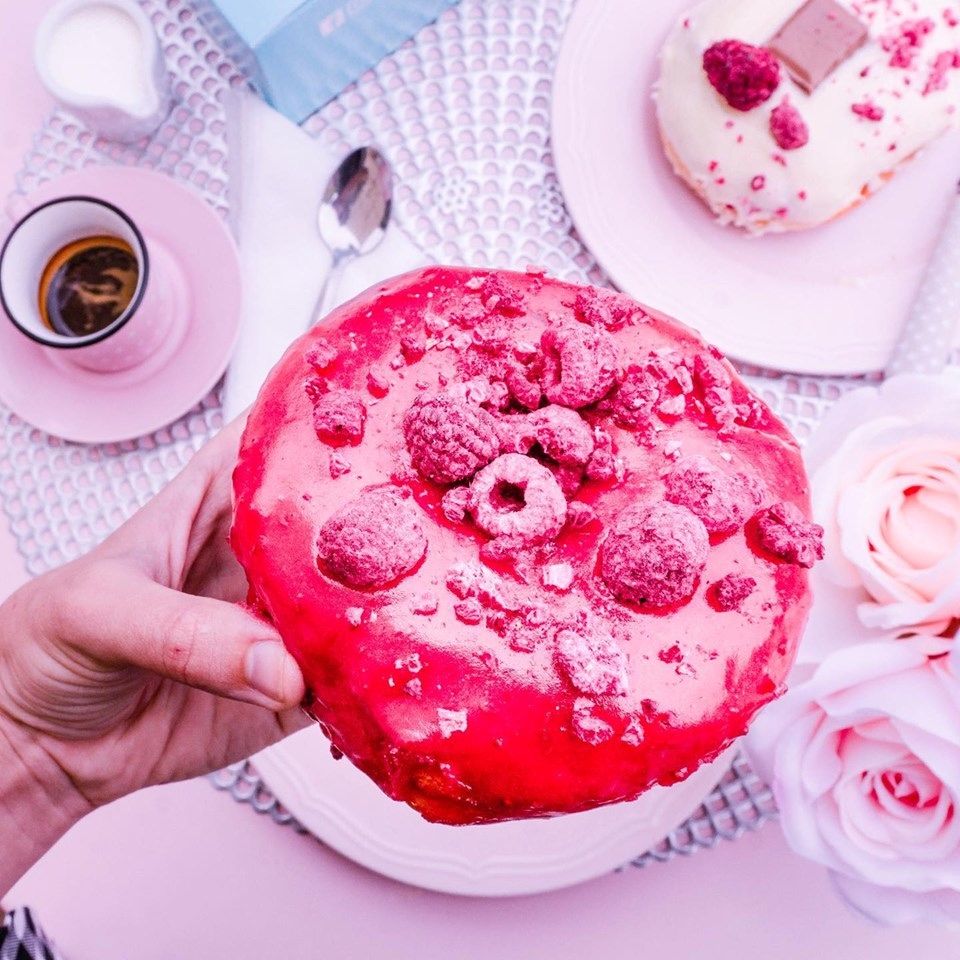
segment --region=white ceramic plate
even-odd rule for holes
[[[254,757],[253,763],[273,793],[306,828],[335,850],[367,868],[406,883],[446,893],[485,896],[532,894],[571,885],[605,874],[649,849],[690,815],[728,770],[735,747],[672,788],[654,788],[636,801],[558,818],[481,826],[451,827],[428,823],[406,805],[392,801],[346,760],[334,761],[320,728],[309,728]]]
[[[951,134],[932,145],[868,203],[831,224],[799,234],[750,238],[733,228],[716,225],[707,209],[673,174],[660,147],[650,92],[658,72],[658,49],[679,13],[693,5],[692,0],[578,0],[570,19],[559,57],[553,92],[552,138],[558,173],[571,215],[584,241],[615,283],[625,291],[697,328],[710,341],[734,357],[771,368],[818,374],[844,374],[879,369],[885,366],[960,175],[960,134]]]

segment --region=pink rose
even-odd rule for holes
[[[960,375],[947,373],[937,377],[900,376],[844,396],[827,415],[804,452],[810,469],[814,514],[825,529],[826,559],[813,574],[814,592],[821,606],[812,619],[806,658],[814,660],[845,643],[870,639],[870,632],[938,634],[960,613]],[[834,638],[822,636],[824,631],[838,635]]]
[[[747,737],[747,748],[758,772],[773,788],[787,841],[797,852],[828,867],[846,898],[860,910],[883,922],[922,918],[960,918],[960,682],[951,656],[931,659],[919,644],[880,642],[841,649],[827,656],[807,682],[797,685],[761,713]]]

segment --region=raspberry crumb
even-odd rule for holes
[[[417,615],[430,616],[436,613],[438,608],[438,599],[435,594],[428,592],[423,592],[414,596],[410,604],[411,612]]]
[[[418,397],[409,408],[403,419],[404,434],[414,468],[425,478],[437,483],[452,483],[468,478],[492,461],[499,454],[500,444],[496,419],[489,412],[478,406],[448,394],[440,394],[430,398]]]
[[[703,54],[702,65],[710,83],[732,108],[742,111],[749,111],[766,101],[778,87],[780,80],[780,68],[778,60],[771,51],[732,39],[726,39],[713,44]]]
[[[583,693],[594,695],[624,695],[628,688],[627,662],[625,654],[610,633],[591,619],[582,617],[575,627],[566,627],[558,631],[555,638],[555,654],[558,665],[576,689]]]
[[[379,399],[385,397],[389,391],[389,381],[384,373],[380,370],[372,367],[367,376],[367,388],[371,395]]]
[[[709,533],[723,534],[732,532],[744,524],[760,504],[759,483],[741,473],[728,475],[703,456],[694,456],[679,461],[665,477],[666,500],[685,507],[700,519]]]
[[[454,611],[458,620],[468,625],[478,625],[483,619],[484,613],[483,608],[478,599],[474,597],[469,597],[465,599],[457,602],[454,606]]]
[[[631,321],[640,311],[636,304],[625,297],[615,293],[588,288],[578,292],[574,304],[574,314],[580,322],[595,326],[602,326],[609,330],[619,329]]]
[[[572,566],[568,563],[553,563],[545,567],[542,574],[542,581],[545,586],[560,590],[568,590],[573,581],[574,573]]]
[[[926,96],[933,92],[946,89],[948,82],[948,72],[960,66],[960,51],[941,51],[934,60],[930,68],[930,72],[922,94]]]
[[[505,376],[505,382],[510,394],[519,405],[529,410],[535,410],[539,405],[543,396],[543,391],[539,381],[542,366],[539,362],[526,365],[514,361],[507,368]]]
[[[359,393],[349,389],[337,388],[317,397],[314,401],[314,412],[313,421],[315,432],[321,441],[332,447],[355,446],[362,441],[367,412],[366,407]]]
[[[477,474],[471,487],[472,511],[477,525],[492,538],[505,538],[525,544],[541,543],[552,539],[560,532],[566,517],[567,504],[562,490],[551,472],[536,460],[519,454],[509,453],[500,456]]]
[[[730,573],[715,583],[708,589],[708,601],[719,611],[727,612],[739,609],[745,599],[751,595],[756,586],[756,582],[754,578],[734,573]]]
[[[923,45],[925,39],[933,30],[935,26],[934,21],[928,17],[923,19],[901,21],[896,31],[882,38],[880,42],[883,50],[891,54],[889,65],[896,68],[908,69],[912,66],[915,56]]]
[[[443,738],[450,738],[454,733],[461,732],[465,732],[468,726],[467,713],[465,710],[456,711],[442,708],[438,708],[437,712],[440,731]]]
[[[757,191],[763,189],[766,183],[766,179],[764,175],[757,174],[753,177],[750,184],[752,190]]]
[[[772,110],[770,117],[770,130],[773,137],[780,148],[784,150],[794,150],[805,146],[809,140],[809,129],[798,109],[790,103],[787,97],[782,102]]]
[[[548,457],[561,464],[579,466],[587,463],[594,448],[594,440],[591,428],[576,411],[556,405],[550,405],[531,414],[529,420],[533,428],[534,437]]]
[[[575,501],[568,504],[567,511],[567,525],[572,529],[579,529],[588,525],[597,519],[597,514],[593,507],[588,504],[579,501]]]
[[[875,122],[882,120],[884,116],[884,109],[871,101],[862,101],[851,105],[852,112],[864,119]]]
[[[768,551],[778,558],[805,568],[811,568],[824,554],[822,526],[809,522],[799,508],[792,503],[781,501],[757,514],[756,521],[759,542]]]
[[[421,334],[409,334],[402,337],[400,343],[402,355],[407,364],[412,364],[420,360],[425,355],[426,349],[426,342],[425,337]]]
[[[479,288],[481,302],[486,309],[508,316],[515,316],[522,315],[525,311],[523,298],[519,291],[511,290],[500,276],[492,272],[482,279]]]
[[[348,474],[351,470],[351,464],[340,454],[335,452],[331,454],[329,462],[329,472],[332,479],[337,479],[342,476]]]
[[[543,355],[543,388],[550,402],[573,408],[587,406],[601,399],[615,383],[618,367],[618,352],[613,340],[604,330],[583,325],[558,328],[552,327],[544,331],[541,340]]]
[[[594,705],[592,701],[584,697],[575,699],[573,710],[572,723],[576,736],[587,744],[597,745],[610,739],[613,735],[613,728],[601,718],[594,716],[592,712]]]
[[[441,509],[445,518],[452,523],[459,523],[463,522],[468,512],[471,498],[469,488],[465,487],[454,487],[446,492],[441,499]]]
[[[334,513],[321,527],[318,539],[318,564],[328,576],[348,586],[356,588],[382,588],[411,571],[418,563],[428,548],[426,536],[413,506],[394,489],[375,488],[364,492]]]
[[[315,340],[313,345],[307,353],[305,358],[308,364],[318,373],[326,370],[332,365],[338,354],[337,350],[325,337],[320,337]]]
[[[692,596],[707,559],[709,544],[708,534],[702,522],[686,508],[667,502],[629,507],[621,514],[601,548],[601,576],[618,600],[661,607],[684,602]]]

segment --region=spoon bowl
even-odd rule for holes
[[[334,266],[347,255],[363,255],[373,250],[382,240],[391,215],[393,175],[389,162],[376,147],[368,146],[354,150],[347,155],[331,176],[324,192],[318,212],[318,231],[334,256]]]

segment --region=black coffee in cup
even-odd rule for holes
[[[58,250],[49,260],[42,273],[38,290],[40,315],[44,324],[56,333],[66,336],[81,337],[106,329],[126,311],[134,297],[138,286],[139,268],[137,257],[130,244],[121,238],[107,235],[96,235],[75,240]]]

